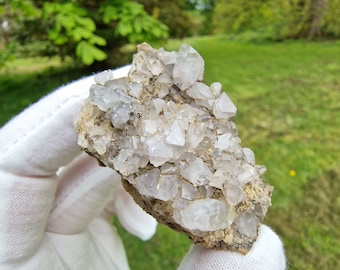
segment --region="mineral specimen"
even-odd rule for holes
[[[256,239],[259,225],[263,220],[271,201],[272,187],[262,181],[261,176],[265,171],[265,167],[256,165],[253,151],[248,148],[242,148],[234,119],[237,109],[218,81],[208,86],[203,82],[204,62],[198,52],[188,45],[181,46],[178,52],[169,52],[162,49],[157,50],[145,43],[139,45],[127,77],[115,79],[111,71],[106,71],[96,76],[88,98],[75,122],[76,128],[79,135],[78,143],[85,151],[99,160],[100,164],[113,168],[121,174],[123,185],[141,207],[159,221],[178,231],[186,233],[194,243],[210,248],[229,250],[247,253]]]

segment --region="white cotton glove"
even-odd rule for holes
[[[178,270],[282,270],[286,269],[286,261],[282,243],[278,236],[268,227],[265,225],[261,225],[258,238],[249,252],[245,255],[235,252],[230,252],[218,250],[207,249],[200,246],[192,246],[179,267]]]
[[[145,240],[149,238],[155,233],[156,223],[154,219],[142,211],[120,185],[120,176],[111,169],[98,166],[96,161],[86,154],[82,154],[77,142],[77,135],[73,126],[73,122],[77,115],[90,87],[94,82],[91,76],[60,88],[26,110],[0,129],[0,269],[23,269],[27,270],[46,269],[82,269],[129,269],[123,245],[117,233],[107,219],[115,212],[127,230]],[[126,67],[114,71],[115,77],[125,76],[130,68]]]

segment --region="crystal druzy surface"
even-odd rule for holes
[[[178,52],[168,52],[162,49],[157,50],[144,43],[139,45],[127,77],[115,79],[111,71],[106,71],[96,76],[89,95],[75,123],[79,136],[78,143],[85,151],[99,160],[100,164],[113,168],[121,174],[123,185],[141,207],[159,221],[178,231],[184,232],[197,244],[212,248],[238,251],[246,254],[256,239],[259,225],[263,220],[271,201],[272,187],[262,181],[261,176],[265,171],[265,167],[256,165],[253,150],[242,147],[234,120],[237,109],[226,93],[218,82],[207,85],[203,82],[204,68],[204,61],[197,51],[188,45],[181,46]]]

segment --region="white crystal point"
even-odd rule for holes
[[[216,173],[214,173],[210,183],[210,186],[217,188],[221,190],[223,190],[223,187],[226,182],[226,180],[228,177],[227,172],[225,170],[219,169],[214,172]]]
[[[240,233],[245,235],[249,237],[253,237],[256,235],[257,231],[257,229],[258,219],[253,211],[249,211],[249,212],[242,213],[236,218],[235,223],[237,226]]]
[[[162,135],[156,134],[156,135],[152,137],[148,140],[145,143],[148,149],[148,154],[150,161],[150,163],[157,167],[163,164],[173,158],[174,154],[173,148],[167,144],[165,143],[165,139]]]
[[[215,199],[203,199],[199,200],[196,200],[190,203],[186,208],[178,210],[179,214],[182,219],[178,221],[186,228],[192,230],[209,231],[213,231],[217,230],[222,229],[228,226],[226,207],[225,203]]]
[[[243,187],[238,184],[228,183],[224,185],[224,192],[227,199],[232,205],[236,205],[242,202],[245,198],[244,192],[242,188]]]
[[[172,199],[177,195],[178,189],[178,183],[177,176],[175,175],[162,175],[157,186],[157,189],[154,196],[158,199],[165,201],[171,200]]]
[[[245,157],[245,160],[249,163],[253,165],[255,165],[255,155],[253,151],[249,148],[242,148],[243,153]]]
[[[141,84],[135,83],[133,83],[129,85],[129,90],[128,90],[130,95],[133,97],[138,98],[140,98],[143,89]]]
[[[203,80],[204,68],[204,61],[202,57],[198,53],[198,52],[188,45],[184,44],[181,47],[177,56],[175,65],[173,71],[173,79],[175,84],[182,90],[188,89],[191,86],[197,81]]]
[[[175,64],[177,55],[175,51],[169,52],[165,51],[163,48],[160,48],[158,51],[159,58],[162,60],[165,65]]]
[[[158,189],[157,188],[160,178],[160,170],[157,168],[155,168],[150,171],[143,174],[135,178],[136,185],[140,193],[146,196],[154,196],[154,191]]]
[[[198,192],[195,187],[191,184],[186,182],[181,182],[181,187],[182,197],[188,200],[193,200],[197,196]]]
[[[179,124],[177,120],[175,120],[166,133],[166,143],[174,145],[183,146],[184,146],[185,142],[185,134],[183,130]]]
[[[233,142],[232,138],[232,134],[231,133],[228,133],[221,135],[217,137],[217,141],[214,146],[214,147],[219,149],[222,150],[226,150],[230,148]]]
[[[134,109],[133,104],[124,102],[120,102],[118,103],[114,105],[116,106],[112,106],[111,117],[111,121],[113,125],[113,126],[118,128],[127,123],[127,122],[130,118],[131,113],[135,110]]]
[[[187,90],[187,94],[191,97],[195,99],[203,99],[201,100],[213,99],[214,97],[212,93],[210,88],[205,84],[200,82],[196,82]]]
[[[155,108],[157,114],[159,114],[163,109],[164,104],[165,106],[165,101],[163,99],[157,98],[155,99],[153,99],[153,104]]]
[[[236,107],[225,92],[222,92],[215,102],[214,108],[213,111],[214,114],[217,119],[228,119],[233,117],[236,115],[237,109]]]
[[[222,84],[218,82],[215,82],[211,84],[210,87],[211,90],[214,96],[217,97],[219,96],[222,90]]]
[[[94,77],[94,81],[99,85],[100,85],[104,86],[106,82],[114,79],[114,76],[112,71],[111,70],[108,70],[104,71],[100,73],[99,73]]]
[[[244,185],[250,182],[254,182],[254,181],[258,176],[258,174],[256,169],[254,166],[247,164],[243,164],[242,168],[244,169],[242,170],[241,170],[238,176],[238,179],[242,185]]]
[[[108,91],[107,87],[97,85],[93,85],[90,89],[89,102],[99,107],[101,110],[106,111],[109,109],[120,100],[121,96],[120,94],[114,91]]]
[[[143,195],[153,197],[165,201],[167,201],[175,197],[178,191],[178,183],[176,175],[161,175],[159,169],[156,168],[140,176],[135,179],[136,183],[138,189]]]
[[[98,139],[93,141],[93,145],[97,152],[102,155],[103,154],[105,153],[107,148],[107,144],[111,141],[111,137],[103,134],[102,136],[99,135]]]
[[[191,144],[192,148],[196,148],[201,141],[202,141],[205,136],[206,128],[207,128],[205,123],[196,123],[194,124],[190,124],[188,131],[188,138]]]
[[[151,136],[155,135],[158,131],[159,130],[160,130],[162,126],[162,122],[158,119],[152,119],[154,120],[148,119],[146,119],[142,121],[142,131],[143,136]]]
[[[196,159],[180,172],[181,176],[188,180],[189,181],[195,186],[201,186],[209,183],[212,177],[212,174],[210,170],[206,164],[204,163],[202,159],[197,157]]]
[[[123,176],[127,176],[129,175],[137,172],[140,166],[141,161],[142,161],[140,157],[136,155],[133,151],[125,149],[122,149],[119,153],[113,160],[112,162],[114,166],[115,170],[119,171]]]

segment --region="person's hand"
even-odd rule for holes
[[[120,176],[109,168],[100,167],[92,157],[81,153],[73,123],[93,81],[93,75],[60,88],[27,109],[0,129],[0,269],[23,269],[27,270],[48,269],[82,269],[129,269],[123,245],[119,237],[109,221],[114,211],[127,230],[145,240],[155,233],[156,223],[153,218],[142,211],[120,185]],[[126,76],[129,66],[114,71],[115,77]]]
[[[245,255],[235,252],[207,249],[200,246],[192,245],[189,251],[186,255],[178,269],[179,270],[282,270],[286,269],[286,261],[282,243],[279,237],[266,225],[261,225],[258,238],[249,252]]]

